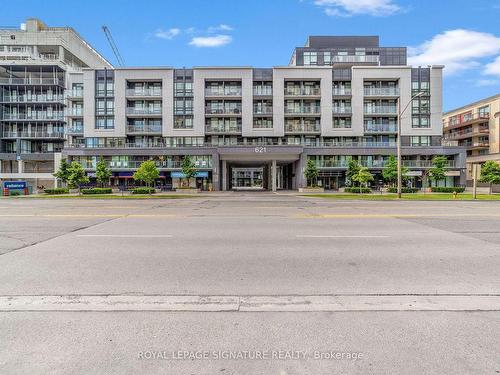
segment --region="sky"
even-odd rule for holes
[[[0,26],[18,26],[28,17],[38,17],[50,26],[72,26],[94,47],[115,65],[116,60],[101,27],[108,26],[127,66],[162,66],[185,67],[214,65],[267,67],[287,65],[294,47],[303,46],[308,35],[379,35],[381,46],[409,46],[409,63],[416,65],[442,64],[446,65],[443,86],[443,105],[445,111],[500,93],[500,0],[174,0],[87,0],[83,1],[59,0],[0,0]]]

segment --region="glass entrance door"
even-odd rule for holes
[[[232,168],[232,189],[263,189],[263,184],[264,168]]]

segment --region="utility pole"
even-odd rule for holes
[[[473,183],[473,199],[477,199],[477,164],[475,163],[472,164]]]

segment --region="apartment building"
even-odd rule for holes
[[[38,19],[29,19],[19,28],[0,27],[0,180],[26,180],[31,187],[42,186],[52,186],[55,180],[53,174],[67,139],[75,110],[67,99],[75,99],[68,87],[68,75],[87,67],[103,68],[112,66],[70,27],[48,27]]]
[[[442,140],[441,104],[442,66],[414,67],[406,66],[406,49],[402,47],[380,47],[378,37],[322,37],[309,37],[306,47],[296,47],[289,65],[269,68],[237,67],[202,67],[184,68],[158,67],[136,68],[88,67],[66,73],[65,146],[62,151],[62,157],[82,163],[91,179],[95,176],[95,165],[103,157],[113,172],[111,183],[116,186],[134,185],[132,175],[142,161],[154,160],[161,172],[157,184],[169,189],[178,186],[183,176],[180,166],[182,157],[190,155],[199,169],[191,184],[203,189],[221,190],[238,189],[295,189],[305,186],[304,169],[308,159],[312,159],[320,169],[319,183],[327,189],[337,189],[345,186],[345,173],[349,159],[353,158],[376,174],[377,185],[381,180],[381,174],[388,157],[396,152],[398,108],[411,105],[401,118],[401,135],[403,164],[409,168],[409,184],[421,187],[434,155],[445,155],[449,159],[446,185],[465,184],[465,148]],[[419,97],[411,101],[411,97],[419,92]]]
[[[500,163],[500,94],[483,99],[473,103],[454,109],[443,114],[443,128],[445,140],[457,141],[459,145],[466,148],[466,153],[467,181],[472,180],[472,164],[481,164],[489,160],[493,160]]]

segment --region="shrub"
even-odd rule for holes
[[[84,195],[103,194],[110,194],[112,193],[112,189],[110,188],[100,188],[94,187],[96,188],[89,188],[81,189],[81,193]]]
[[[465,188],[463,187],[431,187],[431,191],[433,192],[442,193],[452,193],[454,192],[461,193],[465,191]]]
[[[420,190],[417,188],[402,187],[401,192],[404,193],[416,193]],[[397,193],[397,187],[390,187],[389,189],[388,187],[388,192],[391,193]]]
[[[151,194],[155,192],[155,190],[154,188],[146,187],[136,187],[138,188],[134,188],[131,190],[132,194]]]
[[[67,188],[46,188],[48,189],[44,189],[44,193],[49,194],[54,194],[52,195],[59,194],[67,194],[69,193],[69,189]]]
[[[21,194],[21,192],[16,190],[12,191],[10,191],[10,196],[20,196]]]
[[[345,192],[352,193],[371,193],[371,189],[367,187],[346,187],[345,190]]]

